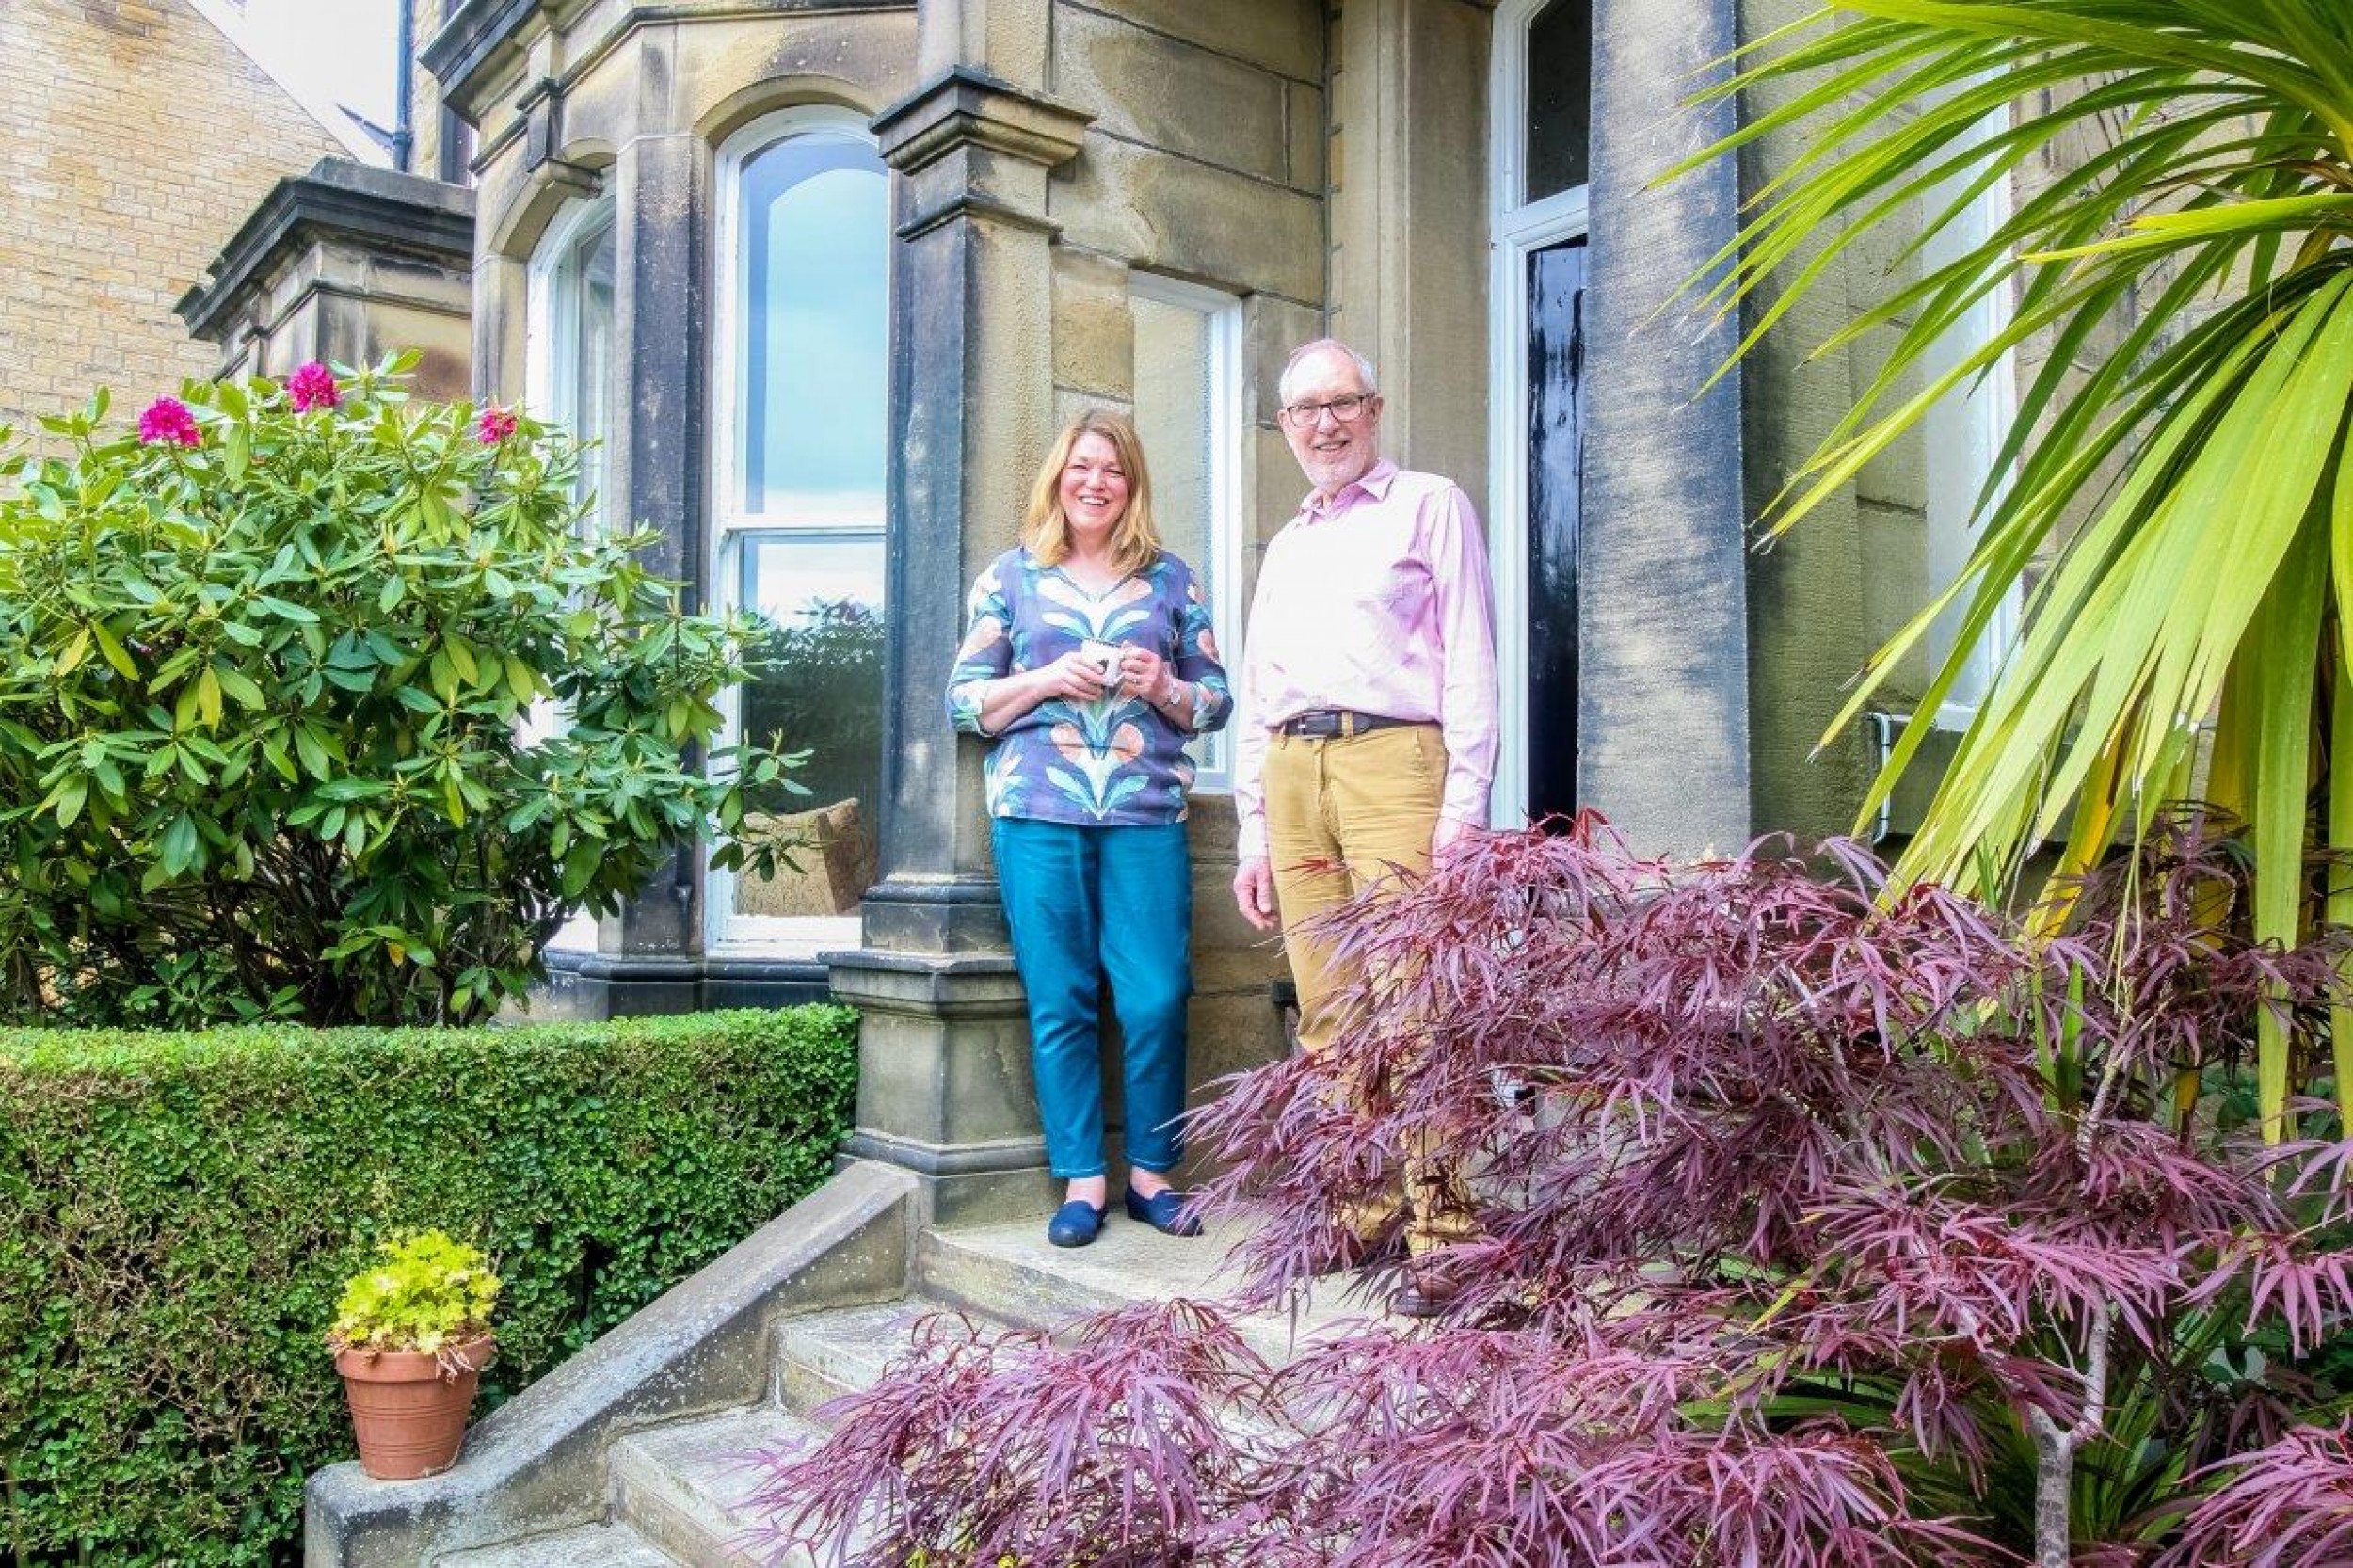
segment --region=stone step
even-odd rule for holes
[[[1043,1222],[925,1231],[918,1244],[916,1272],[921,1293],[1006,1325],[1058,1330],[1075,1319],[1144,1302],[1223,1297],[1239,1284],[1239,1271],[1225,1256],[1240,1233],[1230,1227],[1188,1240],[1169,1237],[1118,1216],[1107,1222],[1099,1239],[1085,1248],[1057,1249],[1045,1240]],[[1379,1319],[1378,1305],[1347,1298],[1338,1279],[1298,1313],[1259,1313],[1241,1318],[1237,1326],[1252,1348],[1273,1363],[1288,1361],[1310,1341],[1341,1326]]]
[[[919,1298],[798,1315],[784,1319],[772,1330],[771,1355],[774,1398],[784,1407],[811,1417],[828,1400],[872,1386],[888,1363],[906,1351],[917,1321],[944,1308]]]
[[[802,1555],[781,1558],[754,1533],[761,1521],[747,1504],[767,1473],[756,1461],[758,1452],[822,1434],[822,1430],[787,1411],[765,1406],[632,1432],[615,1442],[610,1471],[618,1518],[688,1568],[760,1568],[808,1562]]]
[[[534,1538],[503,1545],[441,1556],[436,1560],[437,1568],[679,1568],[678,1560],[623,1526],[598,1525]]]
[[[1044,1240],[1042,1222],[925,1232],[918,1244],[917,1293],[903,1300],[790,1316],[770,1330],[772,1405],[628,1432],[612,1448],[612,1489],[621,1523],[688,1568],[782,1563],[810,1568],[803,1552],[782,1558],[755,1533],[761,1521],[747,1504],[765,1475],[755,1454],[823,1432],[809,1416],[832,1398],[872,1386],[889,1362],[905,1353],[918,1320],[940,1311],[964,1312],[984,1329],[1008,1325],[1055,1330],[1080,1317],[1147,1301],[1223,1295],[1237,1282],[1225,1257],[1235,1233],[1178,1240],[1115,1219],[1088,1249],[1055,1249]],[[1362,1314],[1327,1302],[1291,1317],[1271,1313],[1242,1320],[1240,1327],[1254,1348],[1271,1360],[1287,1359],[1306,1339]]]

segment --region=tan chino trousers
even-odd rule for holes
[[[1302,934],[1303,924],[1370,887],[1427,872],[1448,758],[1436,725],[1395,726],[1327,740],[1271,734],[1262,776],[1270,857],[1289,963],[1299,999],[1302,1048],[1313,1053],[1328,1047],[1338,1020],[1337,994],[1352,977],[1326,947]],[[1354,1210],[1346,1223],[1368,1240],[1404,1208],[1408,1249],[1415,1256],[1472,1237],[1472,1227],[1457,1173],[1415,1146],[1407,1148],[1402,1188],[1381,1204]]]

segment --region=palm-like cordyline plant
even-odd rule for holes
[[[2287,942],[2316,915],[2353,916],[2353,887],[2329,889],[2324,912],[2308,883],[2308,841],[2353,849],[2353,767],[2329,764],[2353,753],[2353,465],[2345,456],[2353,401],[2353,6],[2339,0],[1843,0],[1752,46],[1748,67],[1712,95],[1788,85],[1793,95],[1688,165],[1803,126],[1806,149],[1764,188],[1708,296],[1722,309],[1754,308],[1744,351],[1835,270],[1841,252],[1927,205],[1913,254],[1991,188],[2048,157],[2064,170],[1975,247],[1901,283],[1822,346],[1826,353],[1872,332],[1894,336],[1887,363],[1778,502],[1770,526],[1788,528],[1920,421],[1942,396],[2006,367],[2009,351],[2042,337],[2057,350],[2020,392],[2018,416],[1978,504],[1977,546],[1961,579],[1881,650],[1833,729],[1846,726],[1950,605],[1961,604],[1961,636],[1919,705],[1935,711],[2007,600],[2050,558],[2027,600],[2025,629],[1964,736],[1898,875],[1951,883],[2013,878],[2036,843],[2063,836],[2062,874],[2087,867],[2162,800],[2188,795],[2202,720],[2214,724],[2205,793],[2246,819],[2256,849],[2257,932]],[[1932,353],[1969,309],[1998,290],[2016,294],[2008,324],[1940,375]],[[2266,1018],[2258,1078],[2267,1133],[2281,1136],[2294,1072],[2288,1039]],[[2340,1106],[2353,1112],[2353,1019],[2340,1018],[2333,1049]],[[1866,814],[1884,799],[1927,730],[1912,726],[1873,787]],[[2067,155],[2089,128],[2105,147],[2088,157]]]

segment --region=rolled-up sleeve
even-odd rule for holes
[[[1234,701],[1209,612],[1196,579],[1188,574],[1179,622],[1175,675],[1191,688],[1193,698],[1189,728],[1196,734],[1210,733],[1224,727],[1232,715]]]
[[[982,719],[987,684],[1009,674],[1012,657],[1012,615],[997,568],[992,567],[976,580],[969,598],[966,632],[949,678],[946,698],[948,715],[956,730],[986,737]]]
[[[1486,827],[1498,745],[1497,670],[1489,568],[1481,527],[1466,494],[1449,484],[1428,508],[1424,552],[1431,576],[1443,660],[1440,691],[1440,726],[1449,761],[1439,808],[1445,816],[1473,827]]]

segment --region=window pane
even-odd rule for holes
[[[579,240],[566,264],[564,294],[559,306],[570,317],[563,331],[569,363],[559,366],[562,422],[589,448],[583,453],[577,492],[582,503],[601,502],[607,493],[611,436],[611,386],[614,370],[616,232],[609,216]],[[584,520],[584,528],[595,528],[602,522],[601,508]]]
[[[739,506],[749,514],[807,523],[876,526],[882,517],[888,410],[888,184],[872,145],[849,135],[819,133],[795,136],[756,153],[744,167],[742,199],[743,339],[741,344]]]
[[[812,792],[804,796],[778,792],[758,804],[765,820],[806,840],[794,853],[801,870],[783,868],[767,883],[746,877],[737,885],[734,913],[748,916],[831,916],[854,913],[875,874],[881,778],[885,563],[881,535],[752,533],[742,537],[741,604],[766,616],[777,629],[768,653],[779,664],[745,686],[742,695],[742,732],[748,741],[812,753],[806,767],[793,776]]]
[[[1527,91],[1528,125],[1525,200],[1533,201],[1589,183],[1592,63],[1591,0],[1557,0],[1529,24]]]
[[[583,536],[593,536],[604,526],[610,446],[615,326],[615,231],[609,204],[572,228],[547,267],[546,337],[533,345],[533,353],[547,355],[546,363],[534,366],[533,385],[546,388],[550,417],[583,443],[573,495],[584,510],[577,524]],[[535,701],[521,721],[522,735],[531,744],[562,733],[571,725],[569,710],[548,697]],[[597,919],[582,911],[568,921],[550,938],[550,949],[594,951],[599,937]]]
[[[1209,321],[1203,313],[1181,306],[1139,296],[1132,300],[1135,328],[1135,424],[1143,442],[1152,484],[1154,516],[1165,546],[1195,568],[1207,590],[1213,567],[1210,407],[1212,367]]]
[[[1524,800],[1530,822],[1577,811],[1579,595],[1577,562],[1583,472],[1583,426],[1586,355],[1587,241],[1581,236],[1536,251],[1528,257],[1528,408],[1526,488],[1527,713],[1543,717],[1529,727]]]
[[[1215,456],[1217,349],[1211,316],[1190,306],[1138,294],[1131,300],[1134,324],[1134,418],[1151,479],[1154,518],[1164,546],[1193,567],[1206,601],[1216,604],[1219,560]],[[1225,756],[1222,735],[1199,737],[1187,748],[1199,769],[1222,771]]]

